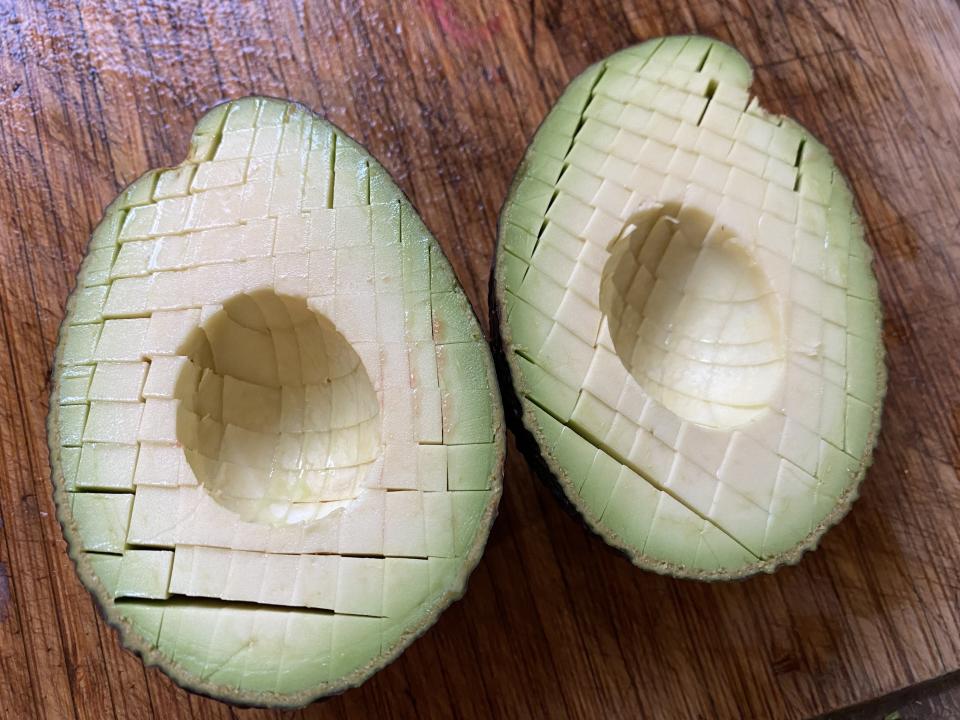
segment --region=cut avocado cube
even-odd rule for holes
[[[70,494],[70,500],[74,524],[71,542],[82,550],[94,552],[123,554],[134,495],[127,493],[75,492]]]
[[[560,98],[529,146],[501,214],[492,290],[492,324],[521,444],[545,469],[589,526],[642,567],[678,576],[712,579],[740,577],[798,560],[851,506],[870,459],[878,430],[885,380],[880,301],[852,194],[825,147],[795,122],[767,113],[748,94],[753,72],[741,54],[715,39],[668,36],[619,52],[585,71]]]
[[[49,426],[58,509],[78,571],[128,645],[188,688],[248,705],[296,706],[359,684],[399,654],[462,590],[486,540],[501,491],[504,433],[497,378],[474,314],[439,246],[384,169],[346,134],[298,104],[248,97],[217,106],[198,122],[187,159],[176,168],[149,172],[119,196],[95,231],[60,334]]]
[[[115,597],[126,597],[152,599],[165,599],[170,596],[168,590],[174,552],[161,550],[147,550],[127,549],[123,554],[114,592]]]

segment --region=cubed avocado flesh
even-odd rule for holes
[[[588,69],[571,83],[544,121],[526,152],[502,211],[491,293],[496,352],[521,445],[594,530],[642,567],[673,575],[709,579],[740,577],[796,561],[850,508],[875,446],[886,379],[877,284],[852,194],[825,147],[795,121],[767,113],[748,93],[753,71],[739,52],[713,39],[684,36],[657,39],[620,51]]]
[[[56,354],[49,431],[57,510],[78,572],[128,646],[190,689],[247,705],[297,706],[358,684],[394,658],[460,594],[483,549],[500,497],[504,446],[502,411],[493,363],[478,323],[442,251],[388,174],[366,151],[337,128],[295,103],[248,97],[217,106],[198,122],[184,163],[143,175],[111,204],[93,235],[66,313]]]

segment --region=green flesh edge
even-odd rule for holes
[[[189,689],[243,704],[294,707],[357,685],[399,655],[461,592],[483,549],[500,498],[504,447],[502,412],[492,361],[475,317],[440,247],[385,170],[342,131],[297,104],[247,97],[212,108],[195,126],[187,159],[176,168],[151,171],[132,184],[109,207],[93,235],[63,322],[55,363],[48,432],[58,513],[81,578],[127,645]]]
[[[592,529],[642,567],[679,577],[733,579],[794,562],[848,511],[871,459],[886,383],[877,286],[853,197],[825,147],[796,122],[768,114],[747,95],[753,72],[739,52],[710,38],[678,36],[654,40],[626,49],[589,68],[573,81],[547,116],[525,154],[501,214],[492,290],[493,319],[527,449]],[[724,308],[737,323],[724,318],[715,337],[709,324]],[[736,286],[728,301],[714,298],[716,288]]]

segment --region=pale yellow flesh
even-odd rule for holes
[[[460,591],[483,546],[500,490],[501,414],[489,354],[471,310],[439,248],[385,172],[360,147],[308,111],[289,103],[251,98],[217,107],[199,122],[186,163],[142,177],[110,208],[95,234],[65,321],[58,358],[51,435],[62,517],[80,568],[114,619],[124,621],[128,642],[187,685],[246,702],[296,704],[357,683],[400,651]]]
[[[523,405],[525,422],[567,494],[593,526],[642,565],[678,574],[722,577],[775,567],[781,558],[794,559],[850,504],[874,443],[884,383],[877,289],[851,194],[824,147],[794,122],[769,115],[748,98],[751,70],[737,51],[707,38],[675,37],[649,42],[614,55],[575,80],[541,127],[527,154],[501,219],[497,280],[507,358]]]

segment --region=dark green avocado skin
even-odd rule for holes
[[[501,328],[502,316],[498,299],[496,275],[497,271],[496,259],[501,237],[498,224],[498,233],[488,286],[488,298],[490,333],[489,343],[502,399],[507,426],[513,435],[517,447],[534,473],[549,490],[569,516],[592,535],[599,539],[603,546],[629,562],[633,562],[628,552],[607,543],[601,535],[592,528],[583,515],[570,500],[544,458],[536,439],[523,422],[521,402],[516,390],[504,347]],[[516,176],[522,176],[522,171],[518,169]],[[512,188],[507,197],[512,196]],[[500,220],[504,216],[501,210]]]

